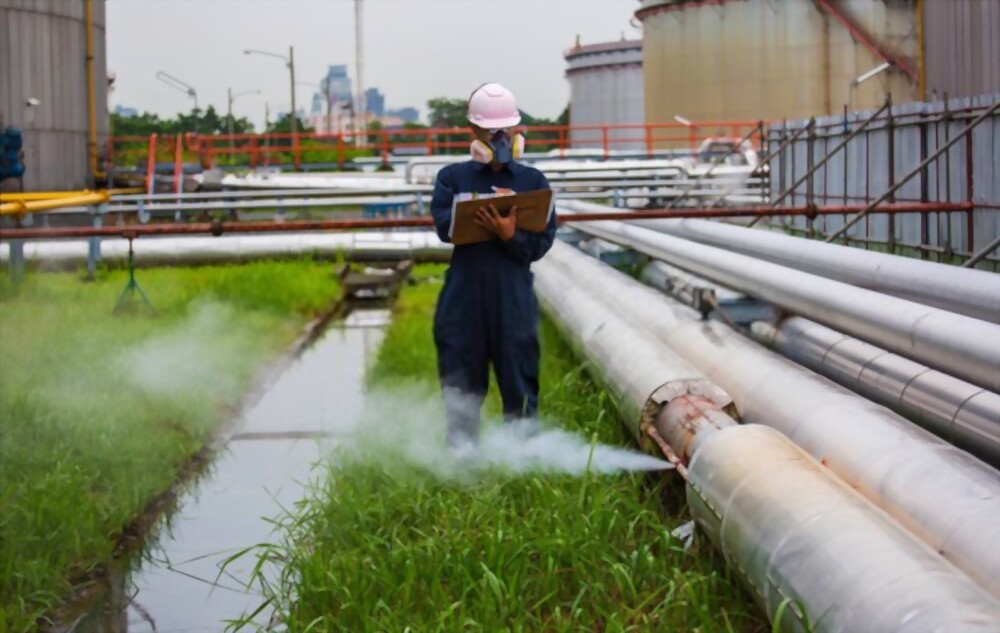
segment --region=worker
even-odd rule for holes
[[[546,254],[552,244],[556,229],[554,213],[543,232],[529,232],[516,228],[516,207],[504,218],[486,199],[477,212],[476,222],[494,234],[494,240],[455,246],[435,313],[434,330],[439,375],[447,411],[448,443],[456,452],[463,453],[475,446],[479,433],[481,406],[488,388],[489,368],[491,364],[502,396],[505,421],[534,419],[538,404],[539,376],[538,305],[532,289],[533,276],[529,266]],[[549,184],[541,171],[518,162],[525,140],[515,129],[521,119],[513,93],[497,83],[487,83],[477,88],[468,98],[468,118],[473,138],[470,149],[472,159],[443,167],[437,175],[431,207],[438,236],[448,243],[453,200],[457,194],[492,194],[549,189]]]

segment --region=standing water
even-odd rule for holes
[[[200,632],[222,632],[228,622],[256,609],[263,599],[247,587],[257,557],[248,554],[227,565],[220,576],[223,562],[237,552],[272,539],[272,524],[266,520],[303,498],[313,465],[339,441],[352,432],[363,404],[364,372],[383,336],[390,312],[379,310],[353,312],[342,327],[330,329],[280,376],[258,403],[243,414],[229,443],[203,478],[181,498],[169,526],[140,567],[111,587],[103,603],[73,629],[79,633]],[[255,621],[267,625],[267,613],[260,614]]]

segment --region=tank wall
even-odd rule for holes
[[[25,190],[63,190],[84,188],[92,184],[87,152],[88,132],[88,108],[86,72],[86,32],[84,0],[0,0],[0,117],[5,125],[19,126],[23,130],[26,172],[23,185]],[[107,102],[107,65],[105,27],[106,0],[93,0],[95,57],[94,64],[99,147],[104,145],[109,129]],[[39,99],[40,105],[29,109],[24,105],[29,98]]]
[[[897,103],[916,99],[917,88],[902,72],[888,71],[860,85],[851,96],[850,83],[856,77],[880,64],[881,60],[856,41],[844,25],[818,8],[811,0],[766,1],[748,0],[713,4],[674,4],[646,1],[645,8],[661,4],[665,10],[646,14],[643,20],[643,31],[646,122],[654,123],[670,122],[676,114],[692,120],[743,120],[797,118],[839,112],[853,99],[853,110],[881,104],[889,91]],[[839,5],[877,40],[906,55],[916,54],[914,3],[897,0],[846,0]]]

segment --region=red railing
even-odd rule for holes
[[[341,167],[355,157],[381,157],[385,164],[393,153],[417,155],[460,154],[466,152],[469,142],[469,131],[465,128],[418,128],[368,131],[362,140],[351,134],[285,133],[214,135],[183,134],[184,160],[196,160],[206,167],[217,165],[245,165],[251,167],[268,165],[300,167],[310,164],[336,164]],[[557,150],[561,158],[571,149],[589,149],[601,152],[606,157],[616,150],[632,150],[652,156],[657,149],[695,149],[707,138],[747,138],[759,148],[764,124],[759,121],[712,121],[689,124],[673,123],[618,125],[542,126],[524,127],[527,151],[541,152]],[[107,147],[106,160],[114,166],[134,166],[140,159],[155,156],[157,161],[176,161],[176,151],[167,155],[171,148],[180,147],[174,135],[158,135],[158,142],[141,136],[111,137]]]

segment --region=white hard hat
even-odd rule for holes
[[[481,128],[489,129],[510,128],[520,123],[521,117],[514,96],[508,89],[497,83],[487,83],[476,89],[469,98],[468,105],[468,118],[469,122]]]

